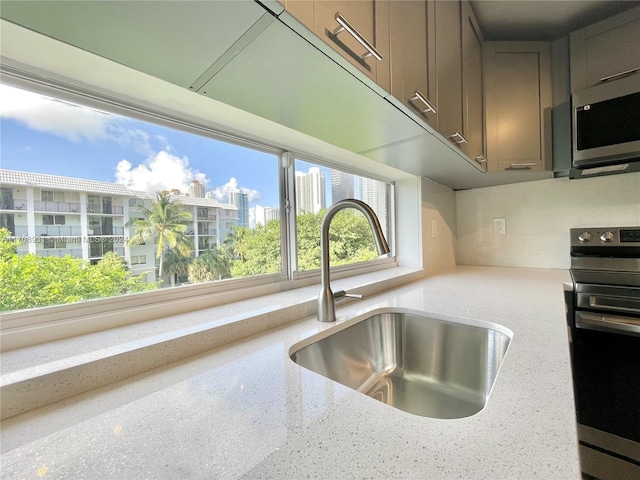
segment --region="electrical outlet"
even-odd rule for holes
[[[506,218],[504,217],[497,217],[493,219],[494,223],[494,234],[501,235],[506,235]]]

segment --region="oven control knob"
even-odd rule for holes
[[[614,240],[614,235],[612,232],[608,231],[606,232],[604,232],[600,237],[601,241],[605,243],[606,243],[610,242]]]
[[[589,242],[591,238],[591,234],[589,232],[585,231],[578,235],[578,239],[581,243],[585,243]]]

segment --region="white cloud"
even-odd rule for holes
[[[238,187],[238,182],[235,177],[231,177],[227,183],[213,190],[212,189],[212,194],[217,200],[221,202],[228,203],[229,199],[229,192],[237,190],[243,193],[247,194],[249,202],[256,200],[261,198],[261,194],[258,190],[251,189],[244,187]]]
[[[255,228],[256,226],[256,220],[257,222],[256,213],[257,209],[261,208],[263,207],[258,206],[249,208],[249,224],[250,228]]]
[[[147,133],[141,130],[127,128],[128,119],[115,115],[60,100],[51,98],[5,85],[0,85],[0,116],[20,122],[35,131],[51,134],[76,142],[106,140],[134,148],[137,152],[147,155],[152,151]]]
[[[134,190],[145,191],[152,194],[158,191],[176,189],[188,194],[190,182],[197,180],[205,186],[208,182],[206,175],[191,168],[187,157],[180,158],[165,151],[162,151],[148,158],[146,162],[133,167],[132,163],[125,159],[120,161],[116,168],[116,182]]]
[[[107,138],[107,125],[110,120],[109,115],[98,111],[81,107],[65,102],[52,99],[8,86],[2,84],[0,91],[1,116],[19,121],[34,130],[49,133],[66,138],[73,141],[79,141],[83,139],[94,141]]]

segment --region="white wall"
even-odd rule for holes
[[[461,265],[479,265],[569,269],[569,229],[574,227],[640,226],[640,172],[633,173],[576,180],[561,178],[483,188],[456,192],[457,242],[456,247],[457,263]],[[493,217],[506,217],[507,235],[501,236],[493,233]]]
[[[430,180],[423,178],[421,186],[422,192],[422,246],[423,266],[427,275],[451,268],[456,265],[455,247],[456,229],[456,192]]]

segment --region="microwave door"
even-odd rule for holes
[[[576,145],[578,151],[590,150],[600,147],[608,147],[619,144],[640,140],[640,93],[637,93],[592,104],[583,105],[576,108]]]
[[[593,87],[577,93],[572,97],[573,109],[573,166],[579,168],[590,166],[613,164],[640,158],[640,93],[638,89],[640,85],[638,76],[634,76],[631,80],[638,82],[630,93],[625,94],[619,90],[610,88],[621,86],[612,84]]]

